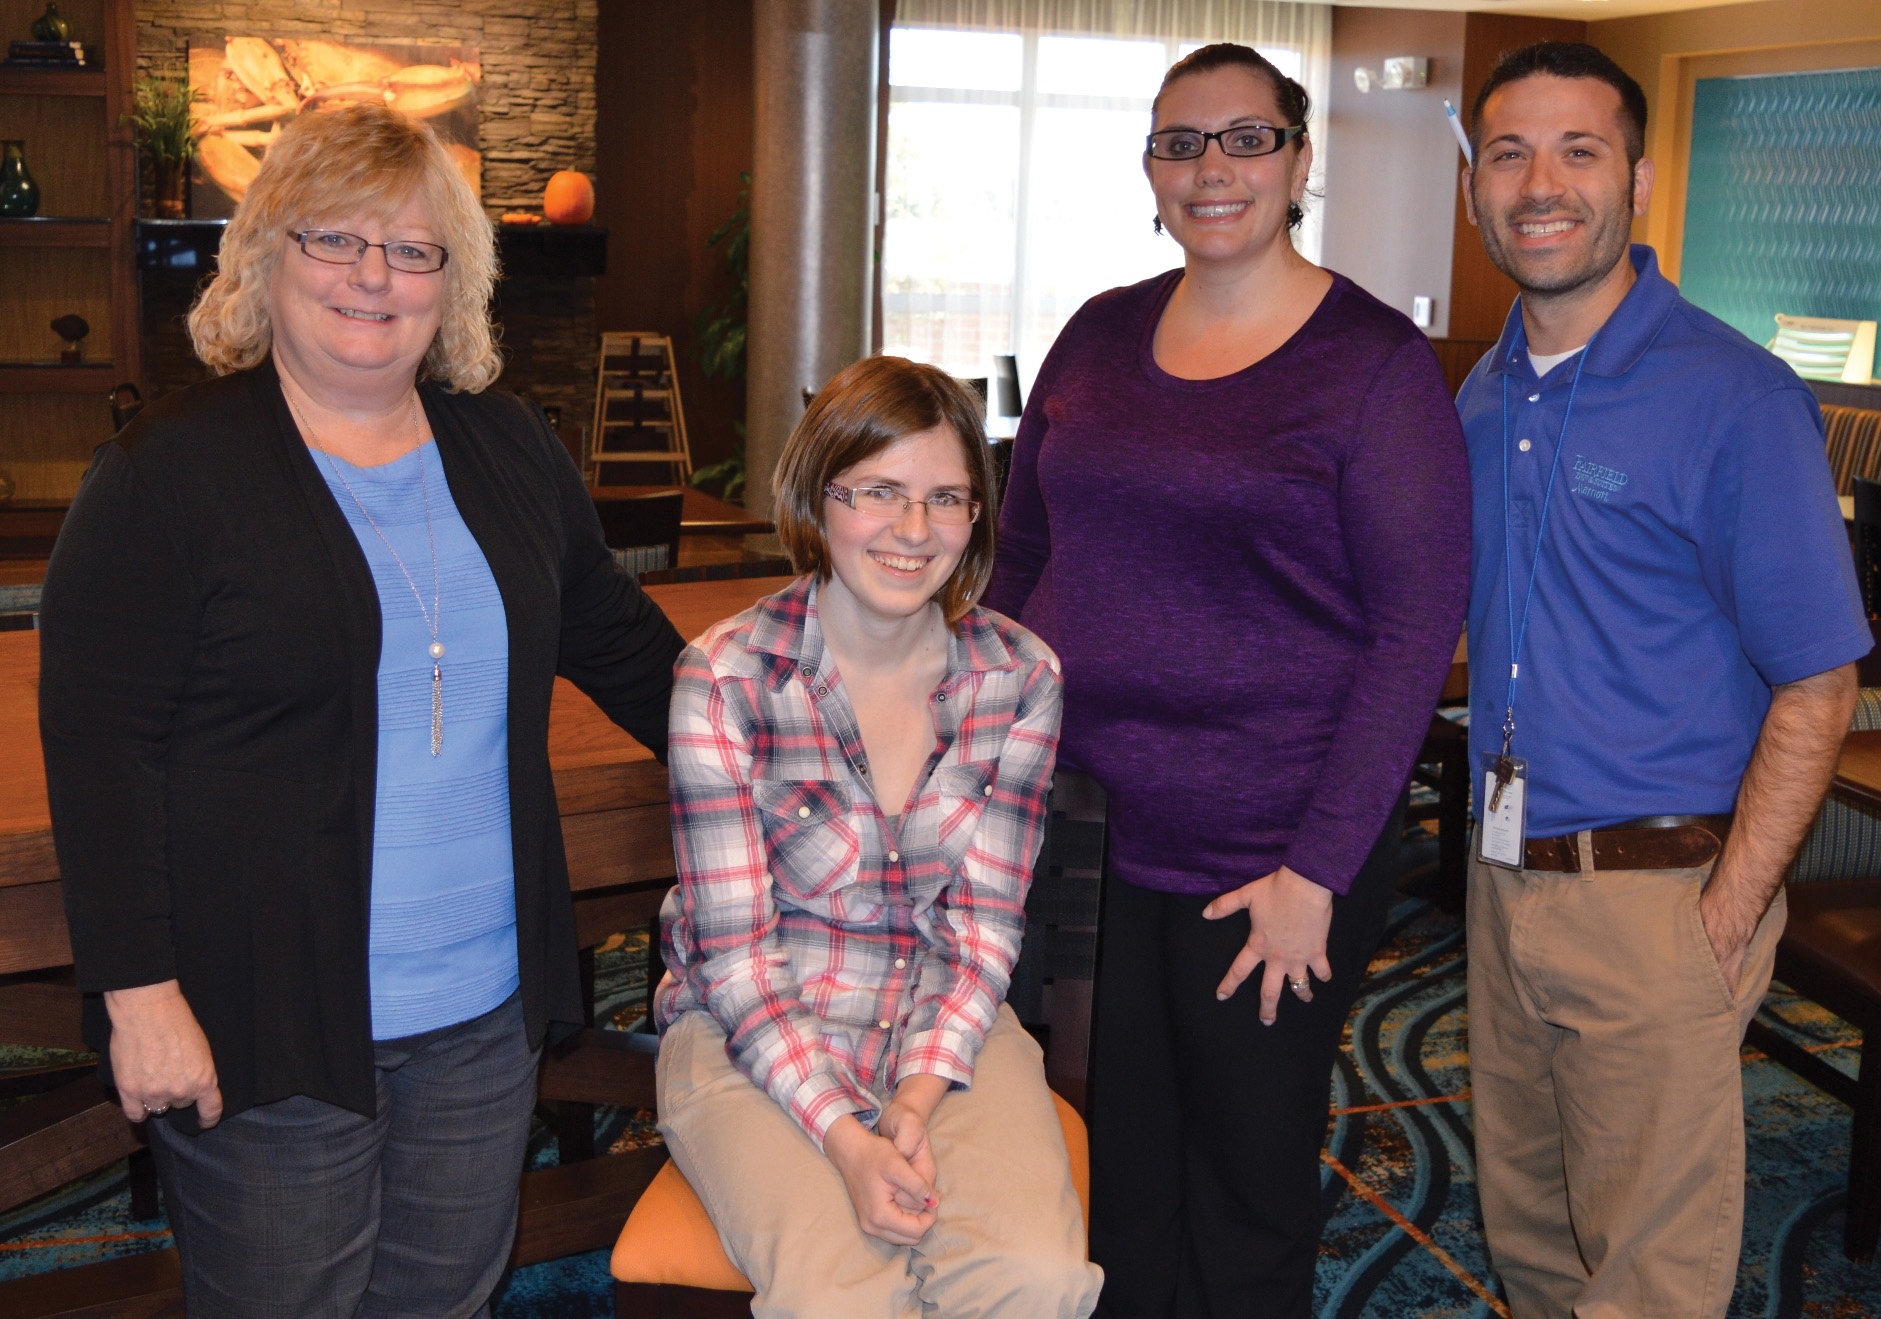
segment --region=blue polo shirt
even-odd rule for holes
[[[1872,647],[1827,461],[1820,413],[1807,385],[1777,358],[1679,296],[1646,246],[1630,251],[1639,279],[1587,348],[1538,379],[1530,365],[1518,301],[1493,352],[1475,367],[1458,398],[1470,454],[1474,511],[1469,637],[1472,748],[1478,768],[1499,750],[1512,648],[1504,532],[1511,538],[1517,617],[1537,544],[1550,466],[1561,451],[1521,657],[1513,754],[1529,759],[1527,836],[1549,837],[1650,815],[1729,812],[1770,701],[1770,689],[1854,661]],[[1577,368],[1581,375],[1562,444],[1563,423]]]

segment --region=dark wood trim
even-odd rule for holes
[[[97,248],[111,246],[111,221],[108,217],[0,218],[0,248]]]
[[[81,996],[74,984],[36,979],[0,984],[0,1040],[9,1045],[83,1052],[87,1048],[81,1036]],[[59,978],[69,981],[69,974]]]
[[[0,67],[0,95],[57,95],[91,97],[108,97],[108,73],[105,67],[62,68]]]
[[[180,1263],[174,1248],[134,1255],[74,1268],[41,1273],[0,1284],[0,1314],[17,1319],[184,1319]]]
[[[106,1166],[142,1148],[142,1139],[95,1076],[87,1076],[0,1112],[0,1211],[15,1207]]]
[[[115,378],[103,388],[108,390],[121,381],[133,382],[148,397],[142,371],[141,314],[135,256],[139,176],[134,127],[129,121],[137,53],[136,26],[132,0],[106,0],[104,15],[105,30],[107,174],[112,204],[111,227],[111,341]]]
[[[1455,208],[1448,334],[1455,339],[1497,339],[1516,294],[1516,286],[1489,261],[1476,228],[1470,222],[1461,198]],[[1541,40],[1587,41],[1587,23],[1575,20],[1540,18],[1509,14],[1471,13],[1466,16],[1461,98],[1458,108],[1467,128],[1475,98],[1502,53]]]
[[[751,1293],[717,1291],[674,1285],[617,1282],[615,1286],[615,1312],[617,1319],[739,1319],[750,1314]]]
[[[106,394],[123,378],[119,366],[114,362],[89,362],[81,365],[0,363],[0,394],[45,393]],[[114,340],[116,320],[114,311]]]
[[[655,1108],[654,1054],[641,1046],[653,1044],[654,1037],[588,1028],[544,1051],[539,1074],[539,1098],[546,1102],[613,1105],[628,1109]]]
[[[669,1156],[662,1145],[524,1174],[522,1181],[517,1236],[508,1262],[513,1268],[612,1246],[635,1204]]]

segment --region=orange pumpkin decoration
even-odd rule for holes
[[[550,223],[561,225],[584,225],[592,218],[595,208],[595,195],[592,183],[584,173],[571,171],[559,171],[552,176],[545,189],[543,210]]]

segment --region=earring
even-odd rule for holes
[[[1152,219],[1152,229],[1155,234],[1160,235],[1164,234],[1164,227],[1159,214]]]
[[[1289,203],[1287,211],[1287,221],[1289,228],[1297,228],[1303,223],[1304,215],[1303,209],[1299,202],[1295,201]]]

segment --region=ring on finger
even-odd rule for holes
[[[1308,994],[1310,987],[1308,979],[1304,976],[1289,979],[1290,986],[1295,994],[1303,997]]]

